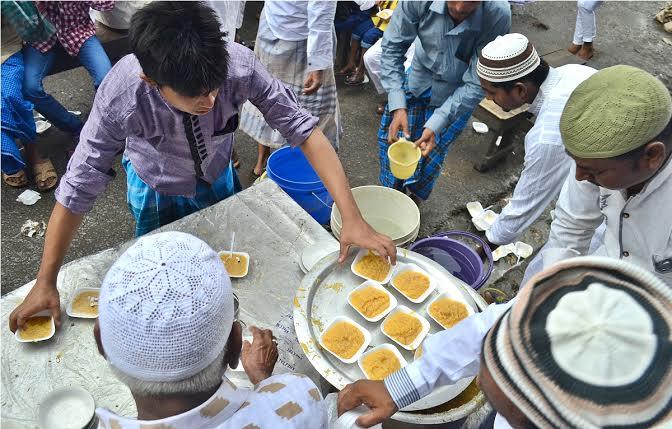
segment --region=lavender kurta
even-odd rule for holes
[[[302,144],[316,126],[318,119],[299,106],[294,94],[278,80],[273,78],[257,60],[252,51],[238,44],[228,42],[229,62],[228,76],[220,89],[213,110],[202,116],[190,115],[173,108],[163,99],[158,90],[139,78],[142,70],[135,56],[127,55],[114,66],[98,89],[90,115],[81,133],[80,141],[55,194],[57,201],[74,213],[84,213],[91,209],[96,198],[114,176],[113,165],[115,156],[124,149],[138,175],[145,183],[158,192],[166,195],[192,197],[199,179],[211,183],[218,179],[229,163],[234,140],[232,135],[238,124],[238,112],[245,101],[249,100],[260,110],[269,124],[294,146]]]

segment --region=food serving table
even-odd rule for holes
[[[232,232],[236,232],[235,249],[249,253],[251,258],[249,273],[245,278],[231,280],[240,302],[240,318],[245,324],[274,328],[281,350],[281,360],[275,369],[303,371],[308,364],[300,351],[293,334],[291,318],[292,301],[303,276],[299,263],[303,249],[318,241],[336,240],[271,181],[266,180],[224,201],[164,227],[158,231],[176,230],[192,234],[202,239],[217,251],[229,248]],[[133,240],[119,247],[82,258],[64,266],[58,276],[58,287],[61,297],[62,325],[51,340],[34,344],[17,342],[7,327],[8,315],[26,295],[34,283],[33,281],[2,297],[2,361],[1,376],[2,428],[36,428],[38,408],[43,398],[51,391],[62,387],[81,386],[93,395],[96,406],[105,407],[121,415],[136,416],[135,405],[127,388],[116,379],[97,350],[92,332],[94,320],[68,318],[64,309],[79,287],[99,287],[106,272],[121,253],[132,244]],[[231,375],[235,383],[236,373]]]

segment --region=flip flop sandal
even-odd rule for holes
[[[360,80],[355,80],[350,76],[345,79],[345,84],[351,86],[360,86],[365,84],[369,82],[368,76],[365,74],[363,78]]]
[[[52,189],[57,185],[58,181],[58,176],[56,171],[51,161],[48,160],[41,163],[33,165],[34,179],[39,191],[44,192],[48,191]]]
[[[28,185],[28,180],[24,170],[20,170],[19,172],[9,175],[2,173],[3,180],[7,185],[16,188],[20,188],[24,187]]]

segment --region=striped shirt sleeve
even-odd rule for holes
[[[514,300],[504,304],[493,304],[489,306],[481,313],[477,313],[462,321],[449,330],[442,331],[428,338],[423,344],[423,353],[421,358],[387,377],[383,382],[398,408],[402,409],[427,395],[437,387],[445,385],[451,385],[464,378],[477,375],[480,368],[480,360],[481,346],[483,339],[491,327],[499,317],[509,309]]]

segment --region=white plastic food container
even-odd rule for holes
[[[367,330],[352,319],[346,316],[338,316],[330,322],[323,332],[320,334],[319,341],[319,345],[344,363],[349,364],[356,362],[361,355],[371,342],[372,338],[368,330]],[[350,359],[345,359],[330,350],[324,343],[323,338],[326,332],[335,324],[340,322],[346,322],[354,326],[362,332],[364,336],[364,342],[354,355]]]
[[[367,280],[359,286],[352,290],[348,295],[348,302],[352,308],[356,310],[363,318],[370,322],[377,322],[387,315],[391,311],[397,306],[398,302],[395,296],[393,295],[379,283],[369,280]],[[385,293],[390,299],[390,304],[384,311],[372,318],[368,317],[361,312],[353,305],[352,300],[352,295],[356,292],[363,289],[368,287],[372,287]]]
[[[488,132],[488,128],[487,124],[480,122],[474,121],[472,124],[473,130],[480,134],[484,134]]]
[[[433,320],[440,326],[444,329],[449,329],[452,327],[447,327],[443,325],[440,321],[431,314],[430,309],[431,305],[435,302],[441,299],[448,298],[459,302],[465,306],[467,311],[467,318],[475,313],[472,306],[465,302],[464,298],[460,294],[459,296],[451,290],[440,294],[430,301],[426,308],[426,311],[429,317]]]
[[[367,255],[370,251],[365,249],[361,249],[356,256],[351,265],[351,271],[357,276],[371,281],[380,283],[381,284],[385,284],[389,283],[391,277],[394,271],[393,267],[390,263],[388,273],[386,277],[381,281],[371,278],[357,272],[355,269],[356,264]]]
[[[240,255],[244,256],[246,261],[245,268],[243,274],[237,275],[233,275],[227,271],[227,272],[231,278],[242,278],[246,276],[248,274],[249,270],[250,258],[249,254],[245,252],[235,251],[232,252],[223,250],[218,253],[219,257],[223,264],[224,264],[224,260],[221,260],[222,256],[226,256],[232,253],[233,253],[234,257],[236,255]]]
[[[50,320],[50,326],[51,328],[48,334],[41,338],[27,340],[20,337],[20,331],[18,328],[15,332],[15,339],[20,342],[24,343],[28,343],[44,341],[52,338],[55,332],[55,325],[53,317],[51,317],[51,313],[47,310],[35,314],[30,317],[45,316],[49,316]]]
[[[81,293],[86,292],[96,292],[100,293],[100,288],[81,288],[77,289],[72,298],[68,304],[66,308],[66,312],[70,317],[81,318],[94,319],[98,317],[98,315],[92,315],[78,312],[73,309],[73,305],[75,300]],[[98,305],[96,302],[96,306]]]
[[[403,265],[399,265],[397,269],[395,269],[391,279],[390,284],[401,294],[407,299],[412,302],[418,304],[424,302],[427,297],[436,289],[436,281],[427,273],[415,264],[407,264]],[[412,298],[404,294],[400,288],[395,284],[395,280],[399,275],[409,271],[419,273],[429,278],[430,283],[428,288],[422,295],[415,299]]]
[[[360,356],[358,360],[358,364],[360,369],[364,375],[367,379],[371,379],[365,370],[363,363],[364,358],[369,355],[379,350],[388,350],[392,352],[398,360],[402,369],[404,367],[407,365],[407,361],[405,359],[394,345],[388,343],[384,343],[373,348]]]
[[[422,342],[430,329],[430,323],[424,317],[405,306],[399,305],[386,317],[382,323],[381,328],[383,334],[402,347],[407,350],[412,351],[418,348],[418,347]],[[422,326],[421,331],[411,344],[406,345],[399,342],[385,331],[385,325],[389,319],[399,312],[402,312],[411,315],[419,320]]]

